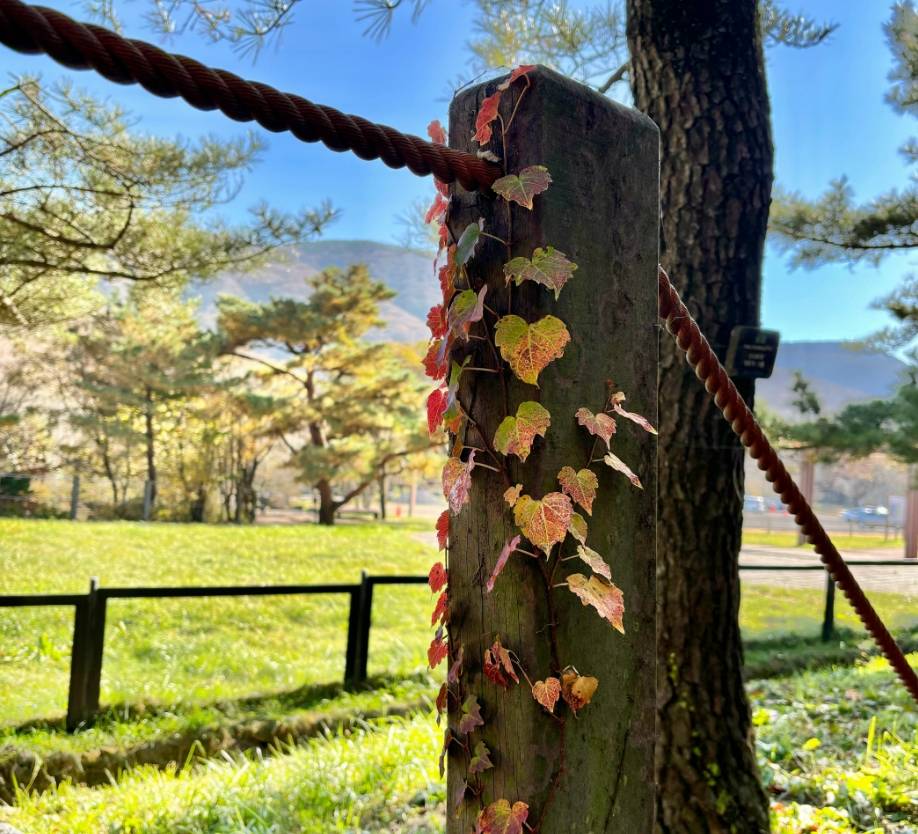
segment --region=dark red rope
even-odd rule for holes
[[[664,270],[659,268],[660,317],[665,320],[667,328],[732,428],[789,510],[819,556],[832,578],[838,585],[914,699],[918,703],[918,676],[872,606],[847,565],[785,467],[687,309]]]
[[[379,159],[392,168],[406,167],[419,176],[432,175],[444,182],[458,182],[469,191],[486,190],[501,173],[499,167],[469,154],[435,144],[382,125],[320,105],[256,82],[246,81],[229,72],[208,67],[192,59],[164,51],[143,41],[126,39],[105,28],[78,22],[60,12],[11,0],[0,0],[0,43],[25,54],[44,53],[70,69],[93,69],[111,81],[123,84],[136,83],[159,97],[180,97],[199,110],[219,110],[236,121],[255,121],[271,132],[289,131],[304,142],[320,141],[334,151],[351,151],[363,159]]]

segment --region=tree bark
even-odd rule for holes
[[[658,732],[657,736],[658,830],[662,832],[767,832],[769,807],[757,775],[749,708],[742,682],[742,650],[738,620],[740,593],[738,567],[742,517],[743,449],[667,335],[661,335],[658,567]],[[758,325],[762,260],[772,180],[772,148],[762,47],[755,0],[626,0],[635,104],[661,127],[662,262],[715,349],[723,356],[733,325]],[[751,401],[753,384],[738,380],[742,395]]]
[[[320,503],[318,515],[318,523],[322,525],[331,526],[335,524],[335,514],[339,505],[333,500],[333,492],[331,484],[327,479],[322,479],[314,485],[319,494]]]
[[[379,494],[379,516],[380,520],[386,520],[387,515],[386,496],[386,476],[384,472],[380,472],[377,477],[377,481]]]
[[[150,484],[150,511],[155,507],[157,494],[157,473],[155,459],[155,453],[154,402],[152,389],[148,386],[145,390],[144,403],[145,445],[147,469],[147,479]]]

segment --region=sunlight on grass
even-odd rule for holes
[[[890,558],[896,558],[896,551],[902,551],[904,545],[902,539],[887,538],[881,533],[856,533],[852,535],[845,533],[832,533],[831,537],[837,548],[842,551],[849,550],[882,549],[890,551]],[[764,530],[743,528],[742,541],[744,545],[758,545],[785,548],[798,548],[798,535],[796,531],[777,531],[771,532]],[[807,550],[809,546],[800,546],[801,553]]]

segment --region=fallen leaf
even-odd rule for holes
[[[475,124],[476,130],[472,137],[478,144],[485,144],[490,141],[492,134],[492,123],[497,117],[502,90],[498,89],[498,91],[484,99],[477,115]]]
[[[556,704],[561,694],[561,683],[556,677],[549,677],[542,681],[537,681],[532,687],[532,694],[535,700],[550,713],[553,713]]]
[[[577,549],[577,554],[581,560],[591,567],[594,572],[602,576],[607,580],[611,582],[611,570],[609,566],[600,554],[581,543]]]
[[[576,413],[576,417],[579,424],[587,429],[590,434],[601,438],[608,445],[612,436],[616,433],[616,421],[610,416],[602,412],[595,415],[589,409],[582,407]]]
[[[475,747],[469,763],[468,771],[468,775],[475,775],[493,767],[493,764],[490,759],[490,752],[483,741],[478,741]]]
[[[516,802],[511,806],[507,799],[499,799],[482,810],[476,822],[475,834],[522,834],[524,824],[528,816],[528,804],[521,802]]]
[[[488,593],[492,592],[497,578],[504,568],[511,554],[520,543],[520,535],[517,535],[505,543],[502,549],[491,575],[486,584],[486,589]]]
[[[448,579],[447,570],[441,562],[437,562],[431,567],[428,578],[428,583],[432,592],[437,594],[446,584]]]
[[[562,491],[583,508],[591,516],[592,505],[598,486],[598,479],[595,473],[589,469],[582,469],[578,471],[569,466],[564,466],[558,475],[558,480],[562,487]]]
[[[505,490],[503,497],[507,504],[512,508],[516,503],[519,497],[523,487],[521,483],[516,485]]]
[[[483,726],[484,722],[480,713],[480,706],[475,695],[469,695],[462,704],[462,713],[458,725],[458,729],[461,734],[466,735],[478,727]]]
[[[431,626],[435,625],[439,620],[441,624],[445,624],[448,618],[448,593],[445,591],[440,594],[437,601],[431,617]]]
[[[613,410],[621,416],[635,423],[651,434],[658,435],[657,431],[647,419],[641,415],[627,411],[616,402],[613,405]]]
[[[493,191],[509,201],[513,201],[530,210],[533,208],[533,197],[547,190],[552,181],[550,174],[545,166],[535,165],[523,169],[518,175],[512,174],[500,178],[492,184]]]
[[[567,259],[563,253],[549,246],[544,249],[536,247],[531,259],[517,257],[508,262],[503,269],[508,284],[512,279],[517,286],[526,281],[532,281],[553,290],[557,301],[561,290],[578,266]]]
[[[513,509],[515,522],[529,541],[548,555],[553,545],[564,539],[571,519],[572,507],[570,499],[562,493],[552,492],[537,500],[525,495],[520,496]]]
[[[493,441],[495,449],[505,455],[514,454],[523,462],[528,458],[534,439],[537,435],[544,437],[551,421],[550,414],[539,402],[527,401],[520,404],[515,415],[506,416],[496,430]]]
[[[449,528],[449,510],[444,510],[437,519],[436,528],[439,550],[443,550],[447,547]]]
[[[588,526],[586,520],[578,512],[572,512],[571,519],[568,528],[568,530],[575,539],[582,544],[585,544],[588,534]]]
[[[613,469],[622,473],[627,476],[633,485],[639,488],[643,489],[641,482],[637,476],[633,472],[624,462],[609,450],[602,460]]]
[[[475,450],[470,452],[468,460],[464,462],[459,457],[450,457],[444,466],[442,476],[443,492],[453,514],[458,514],[462,508],[469,500],[469,492],[471,485],[471,473],[474,467]]]
[[[468,341],[468,335],[471,324],[481,320],[484,312],[484,299],[489,288],[485,284],[477,294],[472,290],[464,290],[455,296],[448,312],[448,320],[450,331],[464,340]]]
[[[517,315],[507,315],[498,320],[495,329],[495,344],[500,350],[501,356],[507,361],[518,378],[525,382],[536,385],[540,372],[552,361],[563,355],[565,346],[570,342],[570,336],[564,322],[549,314],[531,325]]]
[[[591,676],[581,676],[574,672],[564,672],[562,676],[562,697],[575,714],[590,702],[598,687],[598,680]]]
[[[614,584],[594,575],[588,578],[581,574],[573,574],[567,577],[567,585],[572,592],[579,597],[584,606],[593,606],[602,617],[621,633],[625,633],[623,625],[624,603],[622,591]]]

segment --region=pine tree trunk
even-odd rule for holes
[[[759,782],[753,748],[749,708],[742,683],[742,651],[738,622],[739,598],[738,558],[741,536],[744,454],[729,428],[666,334],[661,344],[658,566],[658,738],[657,742],[658,828],[660,832],[759,832],[768,830],[767,800]],[[627,0],[629,42],[635,103],[661,126],[662,262],[714,347],[722,357],[733,325],[758,323],[762,259],[772,178],[772,149],[762,48],[755,0]],[[741,394],[752,399],[752,384],[741,383]]]

